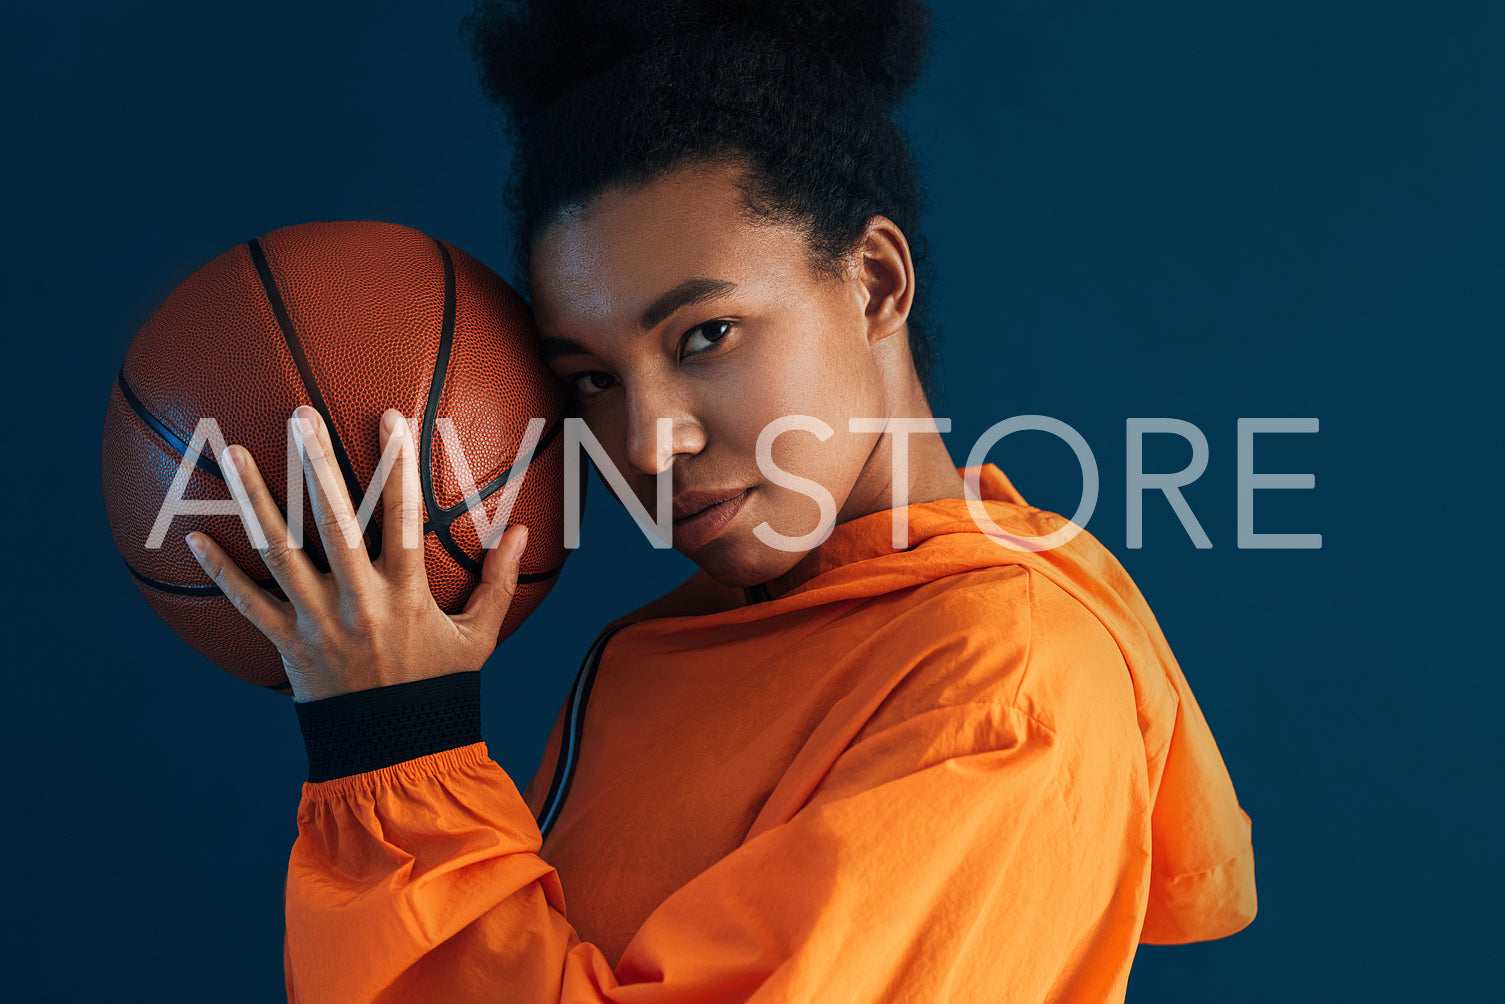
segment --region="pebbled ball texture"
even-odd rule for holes
[[[214,538],[251,577],[281,596],[236,515],[176,515],[157,549],[147,539],[202,418],[214,418],[227,443],[240,443],[251,452],[281,509],[287,513],[288,418],[301,403],[321,410],[360,504],[380,460],[377,422],[388,406],[404,413],[419,445],[424,498],[426,567],[434,599],[448,614],[460,611],[478,581],[483,548],[466,503],[481,495],[475,509],[491,521],[509,498],[513,505],[508,523],[525,523],[530,531],[518,590],[500,634],[509,635],[547,595],[568,553],[563,545],[563,385],[542,363],[528,306],[503,280],[465,252],[407,227],[375,221],[314,222],[286,227],[225,251],[185,280],[151,316],[132,342],[107,406],[102,457],[104,498],[112,536],[144,598],[176,632],[208,660],[249,683],[286,691],[287,681],[276,648],[221,595],[185,547],[184,535],[197,529]],[[191,469],[183,499],[228,501],[212,443],[204,443],[203,462]],[[544,418],[543,437],[530,464],[508,476],[531,418]],[[304,488],[304,545],[319,568],[327,568]],[[365,536],[373,557],[381,548],[382,506],[377,504]]]

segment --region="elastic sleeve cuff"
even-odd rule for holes
[[[309,761],[309,782],[316,783],[376,770],[416,758],[481,742],[480,671],[470,671],[365,690],[308,702],[294,702]]]

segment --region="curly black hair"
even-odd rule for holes
[[[910,349],[926,396],[935,396],[931,329],[920,307],[929,262],[919,230],[921,189],[917,164],[896,115],[898,104],[917,79],[929,49],[930,15],[918,0],[480,0],[460,25],[479,70],[484,92],[499,106],[515,152],[505,200],[518,219],[516,252],[525,287],[532,239],[562,211],[614,186],[641,183],[689,163],[728,161],[750,168],[743,198],[757,217],[799,225],[807,237],[813,267],[833,275],[855,249],[872,215],[888,216],[905,232],[920,281],[908,321]]]

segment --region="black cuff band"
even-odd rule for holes
[[[480,671],[470,671],[349,693],[309,702],[294,702],[309,761],[309,782],[321,782],[383,768],[422,756],[481,742]]]

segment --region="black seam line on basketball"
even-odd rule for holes
[[[127,561],[125,564],[128,570],[137,580],[156,590],[170,594],[192,596],[223,596],[223,591],[215,584],[202,585],[178,584],[165,582],[146,576],[135,568]],[[264,580],[253,580],[261,589],[270,589],[276,586],[275,580],[266,579]]]
[[[447,551],[468,571],[479,572],[482,565],[469,557],[453,540],[448,527],[460,514],[483,502],[520,472],[516,456],[509,469],[477,492],[475,497],[446,508],[439,505],[433,482],[432,444],[457,321],[458,305],[455,268],[447,246],[436,238],[432,238],[440,254],[444,277],[444,298],[441,329],[434,368],[425,404],[420,447],[420,480],[424,502],[430,517],[423,525],[424,532],[434,532]],[[533,454],[535,458],[553,441],[562,426],[562,416],[545,432]]]
[[[269,263],[258,239],[254,238],[246,243],[269,304],[294,361],[311,404],[322,417],[329,434],[331,445],[353,504],[353,500],[364,497],[364,490],[360,485],[333,420],[331,412],[322,394],[287,308],[270,270]],[[368,542],[368,552],[380,553],[380,541],[375,536],[375,527],[373,523],[370,528],[374,538]]]
[[[431,515],[441,513],[434,488],[432,469],[432,443],[443,384],[446,376],[456,320],[456,283],[453,262],[443,242],[433,239],[440,255],[444,278],[444,294],[441,330],[432,374],[424,408],[420,445],[420,482],[425,506]],[[479,569],[448,536],[448,520],[441,525],[435,528],[436,535],[447,551],[472,572]],[[425,531],[429,529],[430,523],[425,523]]]
[[[629,624],[620,624],[601,633],[588,651],[570,694],[567,718],[551,784],[538,819],[541,835],[547,837],[567,796],[577,767],[587,705],[596,674],[607,644],[614,635]]]
[[[526,471],[528,465],[522,465],[522,458],[519,454],[508,469],[483,488],[479,489],[474,496],[451,507],[437,509],[437,515],[424,523],[424,532],[445,528],[472,508],[471,499],[480,504],[511,481],[513,477]],[[529,462],[538,458],[551,444],[562,427],[562,419],[557,421],[543,434],[530,457]]]
[[[483,488],[479,489],[474,497],[476,502],[481,502],[511,481],[514,476],[518,476],[526,471],[528,464],[523,463],[523,459],[520,455],[515,457],[512,465],[504,472]],[[550,446],[562,427],[562,418],[553,423],[543,434],[528,458],[528,463],[538,458]],[[469,499],[441,511],[447,515],[452,513],[457,516],[469,510]]]
[[[127,381],[122,367],[117,376],[117,383],[128,405],[148,428],[181,456],[187,456],[189,444],[149,411],[139,399]],[[201,450],[196,460],[196,466],[208,474],[223,482],[224,478],[221,470],[216,462]]]
[[[544,571],[531,573],[520,573],[517,580],[519,584],[529,584],[541,582],[555,577],[561,572],[563,565],[562,563]]]
[[[482,564],[469,556],[452,537],[449,526],[447,525],[434,530],[436,537],[444,548],[459,565],[467,571],[478,575],[482,569]]]
[[[196,596],[211,596],[224,595],[223,591],[215,584],[200,585],[167,583],[147,576],[135,569],[129,562],[124,562],[127,569],[137,580],[158,591],[177,595]],[[535,584],[557,576],[562,571],[563,563],[541,572],[520,573],[517,580],[519,584]],[[268,590],[278,587],[274,579],[259,579],[254,581],[258,587]]]
[[[447,525],[432,531],[443,547],[460,566],[473,574],[480,574],[483,566],[481,562],[474,559],[454,540]],[[531,573],[519,573],[518,584],[525,584],[543,581],[558,575],[564,565],[562,563],[544,571]]]

